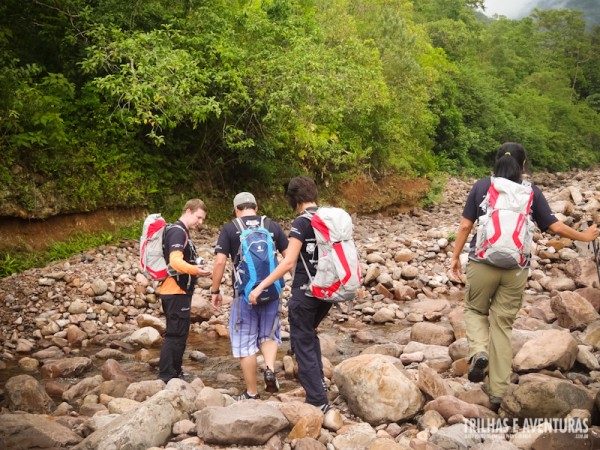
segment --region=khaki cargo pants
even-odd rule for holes
[[[512,325],[521,306],[528,275],[528,269],[503,269],[479,262],[469,261],[467,265],[467,284],[465,298],[465,315],[466,331],[469,348],[469,357],[481,351],[489,353],[489,367],[488,392],[490,396],[501,397],[505,394],[510,381],[512,362],[512,347],[511,343]]]

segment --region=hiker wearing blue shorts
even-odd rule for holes
[[[306,393],[306,402],[320,408],[325,414],[330,408],[324,377],[320,343],[317,331],[318,326],[327,315],[332,305],[306,294],[310,275],[306,272],[307,267],[312,277],[316,275],[316,264],[318,257],[316,238],[309,219],[304,214],[305,210],[314,213],[317,209],[318,192],[317,187],[313,180],[303,175],[290,180],[286,193],[290,207],[300,215],[293,221],[289,236],[290,240],[286,255],[277,268],[250,293],[250,301],[255,302],[262,292],[287,272],[295,268],[291,294],[288,304],[291,346],[298,364],[298,378]],[[308,263],[305,267],[302,258]]]
[[[281,343],[280,299],[260,304],[249,304],[241,292],[237,292],[236,277],[232,276],[234,287],[234,297],[230,312],[229,329],[233,355],[239,359],[246,387],[245,391],[236,400],[259,399],[257,387],[257,362],[256,353],[260,350],[264,357],[266,368],[264,374],[265,390],[272,393],[280,390],[275,373],[275,364],[277,349]],[[239,266],[240,231],[233,221],[226,224],[221,231],[216,243],[211,292],[213,305],[220,309],[222,304],[220,288],[226,265],[227,257],[231,257],[235,272]],[[246,228],[259,226],[262,218],[257,215],[257,204],[254,196],[246,191],[235,196],[233,203],[236,219],[241,219]],[[265,218],[263,223],[271,235],[277,251],[285,256],[288,240],[280,225]]]
[[[510,382],[512,359],[511,341],[512,325],[521,306],[528,275],[529,259],[530,255],[526,255],[524,267],[503,268],[481,259],[476,252],[477,235],[471,240],[467,271],[467,287],[465,299],[465,319],[470,361],[468,377],[471,382],[481,382],[489,374],[487,389],[492,409],[498,409]],[[482,204],[487,195],[492,182],[487,176],[477,181],[468,195],[456,236],[455,246],[451,260],[451,272],[457,280],[461,279],[462,270],[460,256],[475,222],[484,215]],[[558,220],[552,213],[547,201],[538,187],[531,184],[533,194],[530,213],[533,220],[542,231],[548,230],[562,237],[583,241],[591,241],[599,237],[596,224],[581,232],[571,228]],[[522,176],[526,161],[526,153],[524,147],[517,143],[505,143],[498,149],[493,175],[523,185]]]

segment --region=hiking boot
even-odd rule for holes
[[[491,396],[490,399],[490,409],[493,411],[497,413],[501,405],[502,399],[501,397]]]
[[[468,377],[469,381],[474,382],[479,382],[483,381],[487,372],[487,368],[489,363],[489,358],[487,352],[477,352],[471,359],[470,367],[468,373]]]
[[[275,393],[279,391],[279,384],[277,379],[275,373],[268,368],[267,368],[264,373],[265,390],[270,393]]]
[[[233,397],[235,401],[250,400],[256,400],[260,399],[260,395],[258,393],[254,395],[250,395],[247,391],[248,390],[244,390],[244,391],[241,395],[235,396]]]
[[[331,404],[327,403],[319,406],[318,407],[324,415],[325,414],[330,410],[333,408]]]

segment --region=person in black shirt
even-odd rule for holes
[[[318,253],[315,235],[309,219],[303,213],[317,211],[318,190],[314,181],[307,177],[302,176],[294,178],[289,182],[286,193],[290,207],[300,215],[293,221],[289,235],[290,240],[286,256],[273,273],[259,284],[250,294],[250,301],[254,303],[262,291],[279,279],[285,272],[295,268],[291,294],[288,304],[291,346],[298,364],[298,378],[306,393],[306,402],[318,407],[324,412],[330,409],[323,371],[320,343],[316,328],[329,312],[331,304],[307,295],[306,287],[310,281],[301,257],[303,256],[311,276],[315,276]]]
[[[265,390],[272,393],[277,392],[279,388],[274,366],[278,347],[281,343],[280,330],[280,300],[257,304],[249,304],[242,293],[238,291],[234,276],[232,276],[234,283],[234,296],[229,319],[229,329],[233,355],[239,359],[247,389],[236,400],[259,398],[257,387],[257,364],[256,353],[260,350],[265,360],[266,369],[264,373]],[[226,264],[227,258],[231,257],[235,272],[239,266],[238,254],[241,232],[233,221],[226,224],[222,229],[216,245],[211,292],[213,305],[220,309],[222,302],[220,287]],[[241,220],[246,228],[260,226],[262,218],[257,215],[257,206],[255,198],[251,193],[243,192],[235,196],[233,204],[236,220]],[[262,223],[271,234],[276,250],[285,256],[288,245],[288,240],[280,226],[266,217]]]
[[[196,228],[202,224],[206,215],[206,207],[203,201],[199,199],[192,199],[185,203],[182,214],[178,220],[167,228],[164,239],[165,254],[168,258],[169,266],[178,273],[168,277],[161,285],[158,292],[166,319],[166,330],[160,353],[158,378],[165,382],[183,375],[182,366],[182,361],[189,333],[190,321],[191,300],[198,276],[210,276],[211,272],[203,266],[196,265],[196,252],[193,244],[189,237],[189,230]]]
[[[528,275],[528,268],[505,269],[494,266],[478,259],[475,253],[476,236],[470,241],[470,251],[467,269],[467,287],[465,301],[465,321],[469,348],[470,366],[468,377],[473,382],[483,381],[487,372],[489,376],[487,390],[493,408],[497,409],[509,385],[512,362],[512,350],[511,341],[512,325],[521,306]],[[461,279],[462,270],[460,256],[475,222],[484,214],[480,206],[491,185],[491,179],[487,177],[477,181],[468,195],[456,236],[455,246],[451,260],[451,273],[457,280]],[[542,231],[550,230],[560,236],[582,241],[592,241],[598,237],[598,231],[595,224],[582,232],[577,231],[560,222],[552,213],[544,196],[537,186],[532,185],[534,195],[531,210],[532,219]],[[521,183],[526,160],[526,152],[523,146],[517,143],[505,143],[498,149],[494,171],[494,176]]]

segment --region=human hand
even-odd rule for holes
[[[596,224],[593,224],[582,232],[584,234],[585,238],[586,239],[582,239],[583,241],[588,242],[592,241],[598,238],[600,234],[600,232],[598,229]]]
[[[212,271],[204,266],[197,266],[197,276],[203,277],[207,277],[212,275]]]
[[[263,291],[263,289],[261,289],[258,287],[257,287],[253,290],[252,290],[250,294],[248,299],[251,305],[252,304],[257,304],[257,300],[260,295]]]
[[[211,294],[211,302],[214,307],[219,310],[221,309],[222,303],[222,296],[219,292],[218,294]]]
[[[462,266],[460,260],[460,258],[454,258],[454,256],[451,260],[451,264],[450,269],[452,275],[455,279],[458,282],[462,282]]]

